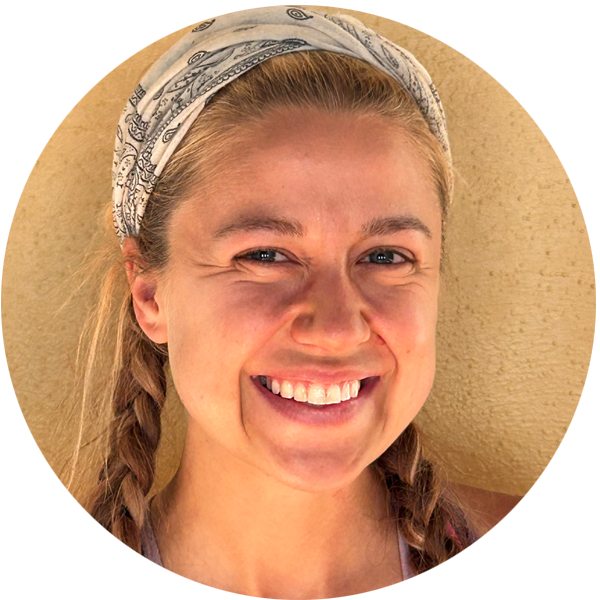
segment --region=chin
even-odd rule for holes
[[[337,451],[325,452],[321,450],[302,450],[285,453],[285,456],[278,456],[276,470],[270,473],[283,484],[293,489],[309,493],[324,493],[337,491],[350,485],[358,479],[372,461],[365,457],[361,460],[356,456],[349,457]]]

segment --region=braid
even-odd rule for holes
[[[148,506],[147,497],[154,481],[155,471],[155,456],[161,433],[161,412],[166,398],[166,376],[164,371],[167,354],[145,337],[137,322],[130,300],[120,333],[121,341],[116,346],[120,348],[119,367],[112,396],[113,418],[111,423],[108,454],[90,503],[92,516],[114,535],[136,551],[141,552],[140,532],[143,526]]]
[[[389,492],[391,506],[398,523],[399,530],[409,545],[412,562],[417,573],[423,572],[441,563],[455,555],[475,541],[475,536],[462,509],[450,500],[441,480],[432,463],[423,458],[422,448],[417,427],[411,423],[391,447],[376,461],[376,465],[384,478]]]

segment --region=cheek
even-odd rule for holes
[[[386,344],[397,359],[405,359],[409,358],[418,359],[423,358],[435,351],[435,336],[437,317],[437,297],[424,288],[411,284],[380,289],[369,297],[369,318],[372,328],[380,337],[382,342]]]
[[[389,443],[394,440],[414,418],[423,405],[432,387],[435,373],[435,339],[437,315],[437,297],[428,293],[424,288],[412,285],[388,289],[374,296],[371,306],[373,318],[371,325],[381,339],[381,344],[393,365],[390,370],[385,410],[391,426]]]
[[[219,336],[219,344],[225,347],[235,347],[235,352],[241,359],[249,356],[274,336],[284,323],[294,300],[295,291],[294,286],[287,282],[260,283],[249,281],[238,281],[230,285],[209,291],[207,298],[209,306],[208,326],[213,336]]]
[[[224,285],[216,282],[200,282],[186,286],[179,285],[171,291],[168,313],[168,332],[170,363],[176,388],[184,404],[202,402],[208,395],[217,397],[222,401],[239,399],[240,378],[244,365],[280,328],[291,301],[290,288],[279,284],[261,284],[239,281]]]

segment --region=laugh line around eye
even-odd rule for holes
[[[381,247],[370,251],[362,256],[357,262],[359,264],[369,264],[381,266],[397,266],[407,264],[413,264],[417,261],[407,252],[402,252],[393,248]],[[271,263],[280,263],[291,262],[285,253],[279,250],[271,248],[257,248],[236,256],[235,260],[246,260],[258,263],[268,264]],[[277,255],[284,258],[276,259]],[[369,260],[374,256],[376,260]],[[377,262],[379,260],[384,262]]]

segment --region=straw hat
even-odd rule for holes
[[[592,242],[572,184],[559,155],[536,122],[510,93],[479,66],[423,35],[353,10],[352,15],[414,54],[428,70],[444,103],[456,173],[456,189],[447,230],[448,270],[440,295],[437,345],[438,365],[434,387],[417,420],[428,439],[428,450],[454,481],[505,493],[528,494],[562,441],[576,404],[585,391],[586,369],[592,357],[596,308],[595,273]],[[111,200],[111,168],[116,126],[125,103],[147,67],[179,38],[182,33],[157,42],[110,72],[81,99],[62,122],[42,152],[24,188],[9,233],[2,275],[2,331],[7,365],[18,405],[43,458],[64,485],[79,432],[79,406],[65,402],[71,381],[79,334],[94,287],[80,291],[64,312],[56,313],[69,293],[68,275],[79,266],[86,245],[99,225],[98,215]],[[185,432],[184,411],[171,385],[164,417],[164,432],[158,455],[157,488],[166,483],[177,468]],[[89,442],[81,457],[90,460],[89,478],[94,476],[94,440],[100,431],[102,407],[87,407],[83,442]]]

